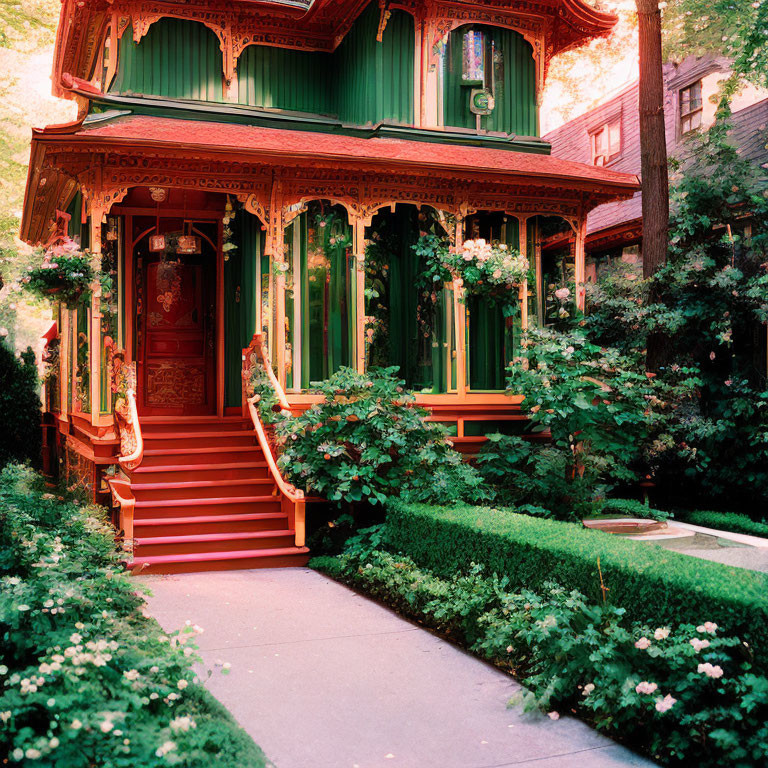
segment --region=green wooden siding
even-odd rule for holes
[[[325,114],[334,112],[331,90],[332,80],[329,76],[330,54],[283,49],[270,46],[251,45],[244,50],[238,61],[238,103],[254,106],[312,113]]]
[[[229,259],[224,266],[225,316],[225,405],[237,407],[242,403],[241,371],[242,367],[242,350],[249,344],[256,329],[257,267],[263,249],[263,234],[260,221],[254,216],[241,209],[233,222],[233,241],[239,246],[235,251],[229,251]]]
[[[137,94],[183,99],[216,102],[224,102],[222,66],[222,56],[218,39],[212,31],[200,23],[170,18],[163,18],[154,23],[139,44],[134,43],[130,26],[124,33],[119,44],[119,66],[110,92],[126,95]]]
[[[415,28],[413,16],[403,11],[393,10],[380,44],[375,40],[380,16],[378,3],[372,2],[361,15],[334,55],[336,113],[343,122],[362,125],[384,122],[412,125],[414,121],[414,80]]]
[[[487,27],[465,26],[453,31],[450,36],[445,57],[445,66],[443,96],[445,126],[476,128],[476,117],[469,109],[470,91],[479,84],[462,84],[462,43],[464,33],[470,29],[479,29],[485,33],[488,46],[492,45],[496,61],[492,64],[495,99],[495,108],[491,115],[481,117],[481,127],[486,130],[503,132],[517,135],[534,136],[537,131],[535,66],[530,45],[521,35],[511,30]],[[485,66],[490,66],[490,47]]]

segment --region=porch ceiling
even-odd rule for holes
[[[128,115],[98,122],[51,127],[33,132],[32,151],[21,237],[33,243],[45,240],[55,208],[67,204],[49,190],[64,179],[76,180],[94,201],[98,196],[107,206],[132,186],[194,187],[240,195],[254,194],[268,206],[274,179],[279,177],[285,205],[313,196],[349,200],[364,207],[391,201],[424,203],[455,211],[465,208],[548,213],[574,217],[605,201],[630,198],[640,186],[636,176],[544,155],[488,148],[377,137],[372,138],[140,115]]]

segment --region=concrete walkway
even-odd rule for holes
[[[207,688],[223,702],[278,768],[500,768],[524,765],[533,768],[644,768],[653,764],[604,738],[576,719],[524,715],[519,707],[507,710],[506,703],[520,688],[510,677],[371,601],[307,568],[141,577],[153,592],[148,608],[168,632],[180,628],[187,619],[205,628],[199,639],[205,666],[215,669]],[[231,674],[221,676],[216,662],[230,662]]]

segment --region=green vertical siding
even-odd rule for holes
[[[225,405],[235,407],[240,405],[242,400],[241,386],[242,351],[249,343],[256,329],[257,264],[262,252],[263,233],[258,218],[242,210],[237,213],[233,226],[234,241],[239,247],[229,253],[229,259],[224,266],[225,300]]]
[[[116,77],[109,91],[122,94],[141,94],[172,98],[219,102],[224,101],[223,92],[222,57],[218,39],[212,31],[200,23],[170,18],[163,18],[154,23],[139,44],[134,43],[130,26],[124,33],[119,46],[119,64]]]
[[[380,44],[376,39],[380,11],[377,2],[371,2],[334,54],[336,103],[338,116],[342,121],[358,125],[373,124],[384,121],[410,125],[414,123],[414,106],[413,102],[414,82],[415,29],[413,17],[403,11],[393,10]]]
[[[284,49],[268,46],[251,45],[244,50],[238,61],[238,103],[254,106],[323,114],[334,112],[331,94],[332,77],[330,71],[332,56],[328,54]]]
[[[534,136],[537,130],[535,66],[530,45],[523,37],[514,31],[500,28],[480,27],[492,44],[500,60],[494,64],[495,109],[492,114],[481,118],[482,129],[521,135]],[[462,85],[462,37],[470,27],[464,26],[451,33],[445,58],[444,99],[444,121],[446,126],[476,128],[476,116],[469,110],[469,95],[474,85]],[[487,56],[487,66],[490,66],[490,56]]]

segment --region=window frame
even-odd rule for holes
[[[678,89],[677,94],[678,107],[677,114],[677,121],[678,133],[680,137],[686,136],[696,132],[703,126],[703,96],[702,79],[700,78]],[[688,95],[687,100],[684,95],[688,93],[698,88],[698,98],[695,100]],[[693,122],[698,118],[698,122],[695,126]],[[688,127],[685,127],[687,121]]]
[[[621,113],[603,121],[589,131],[591,162],[592,165],[598,167],[605,167],[617,161],[622,156],[623,150],[623,135]],[[607,135],[608,142],[607,151],[598,152],[597,148],[598,136]],[[612,148],[611,139],[611,128],[616,127],[618,134],[618,140],[617,145],[612,152]],[[603,158],[603,162],[598,162],[598,158]]]

